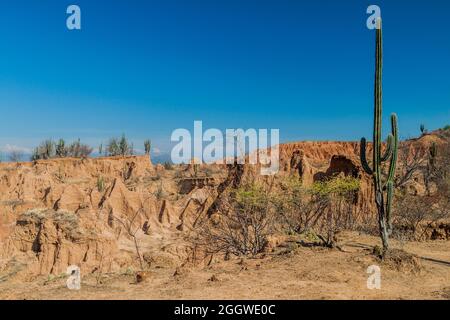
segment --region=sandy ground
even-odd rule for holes
[[[420,270],[410,270],[406,267],[399,268],[379,262],[371,253],[371,246],[378,243],[378,238],[354,233],[345,233],[340,241],[341,250],[316,247],[288,246],[262,258],[254,259],[232,259],[212,264],[208,267],[180,269],[176,276],[174,268],[151,268],[149,279],[142,283],[136,284],[133,274],[104,274],[100,277],[93,275],[82,276],[82,288],[78,291],[66,289],[66,277],[40,277],[30,282],[17,279],[9,279],[0,283],[0,299],[450,299],[450,241],[413,242],[405,244],[393,241],[393,246],[419,256]],[[375,264],[381,267],[381,289],[367,289],[367,267]]]

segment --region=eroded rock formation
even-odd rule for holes
[[[201,217],[211,216],[220,210],[220,195],[228,189],[237,187],[247,179],[267,180],[271,177],[259,176],[259,167],[247,165],[213,165],[216,173],[206,176],[183,176],[184,168],[176,166],[173,170],[151,164],[149,157],[141,156],[89,159],[72,159],[68,158],[24,163],[0,163],[0,272],[11,266],[10,260],[20,261],[21,268],[33,274],[59,274],[66,271],[67,266],[74,264],[80,266],[83,272],[94,272],[100,269],[104,272],[120,270],[131,265],[138,265],[139,258],[134,247],[139,244],[140,258],[147,263],[177,264],[189,256],[189,247],[183,241],[183,235],[194,227]],[[373,192],[370,178],[362,169],[359,162],[359,142],[299,142],[280,145],[280,176],[297,176],[306,185],[337,175],[352,176],[361,179],[361,187],[354,210],[367,215],[373,214]],[[442,143],[438,135],[426,135],[419,139],[402,142],[408,157],[425,157],[432,142]],[[440,239],[448,236],[448,226],[437,225],[435,234],[429,236]],[[418,193],[423,192],[423,181],[417,175],[410,186]]]

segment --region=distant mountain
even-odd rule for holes
[[[167,162],[171,163],[171,157],[170,153],[162,153],[160,154],[151,156],[151,160],[153,164],[159,164]]]

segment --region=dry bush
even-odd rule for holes
[[[438,221],[448,221],[450,218],[450,151],[449,144],[447,144],[434,151],[430,147],[430,153],[421,169],[424,178],[426,190],[425,195],[410,194],[407,190],[403,189],[396,197],[394,205],[394,228],[393,233],[396,238],[407,240],[422,240],[429,229]],[[432,148],[436,148],[435,144]]]
[[[153,194],[157,200],[161,200],[165,198],[167,195],[167,194],[164,189],[162,183],[160,183],[157,189]]]
[[[134,223],[142,211],[142,207],[131,216],[117,217],[119,216],[112,215],[112,218],[119,223],[133,240],[135,248],[136,254],[138,258],[141,270],[145,270],[143,256],[142,256],[139,242],[137,234],[142,228],[138,223]]]
[[[20,162],[22,160],[24,155],[22,151],[18,150],[13,150],[10,152],[9,159],[12,162]]]
[[[450,198],[450,136],[446,136],[447,143],[442,146],[436,150],[436,155],[430,159],[430,178],[431,182],[435,184],[436,188],[436,193],[448,199]],[[450,135],[450,133],[447,134]]]
[[[315,183],[310,187],[304,187],[299,179],[289,178],[281,183],[281,191],[277,201],[277,213],[282,219],[289,232],[303,233],[312,231],[322,240],[323,244],[329,247],[335,247],[335,237],[336,233],[344,229],[351,229],[354,225],[354,205],[359,187],[359,180],[352,177],[342,177],[338,176],[327,180]]]
[[[41,228],[45,221],[50,220],[59,229],[63,231],[66,237],[67,237],[71,240],[75,241],[82,238],[85,233],[81,227],[79,221],[79,217],[75,213],[63,210],[56,211],[52,209],[31,209],[22,214],[18,218],[17,223],[18,225],[32,223]]]
[[[66,153],[67,156],[77,158],[85,158],[89,156],[92,152],[93,150],[94,149],[89,146],[80,142],[80,140],[78,140],[74,142],[67,148]]]
[[[394,207],[393,226],[393,236],[398,239],[405,240],[422,240],[424,236],[434,223],[441,220],[446,220],[450,218],[449,203],[448,199],[434,196],[435,197],[404,194],[397,197]]]
[[[230,192],[220,199],[221,214],[213,214],[198,226],[194,243],[204,246],[209,253],[223,252],[238,255],[250,255],[254,256],[264,251],[268,242],[268,236],[278,231],[286,231],[290,233],[314,233],[324,246],[335,247],[335,236],[337,232],[353,225],[353,206],[359,185],[359,180],[351,177],[335,177],[327,181],[319,182],[310,187],[303,187],[299,179],[289,178],[282,181],[279,187],[273,187],[273,182],[267,187],[254,183],[246,184]]]
[[[54,142],[50,139],[43,141],[39,146],[35,148],[32,154],[31,159],[33,161],[40,160],[45,159],[43,160],[49,159],[55,156],[55,146]]]
[[[281,193],[279,197],[277,197],[276,202],[277,216],[280,223],[286,228],[289,233],[301,233],[311,228],[314,223],[316,217],[325,207],[323,203],[317,203],[313,204],[310,200],[310,196],[307,189],[303,187],[302,182],[297,178],[288,178],[280,182]]]
[[[68,146],[66,146],[65,141],[61,139],[56,143],[49,139],[42,142],[33,152],[31,158],[32,162],[37,160],[68,157],[81,158],[86,158],[92,153],[93,149],[89,146],[81,143],[79,139]]]
[[[194,240],[195,244],[204,247],[207,253],[220,253],[233,254],[238,256],[243,255],[248,255],[255,256],[264,251],[268,242],[268,236],[272,233],[273,229],[274,206],[269,190],[255,183],[252,183],[233,190],[221,199],[221,207],[224,211],[219,214],[215,214],[209,219],[202,221],[197,228],[197,233]]]
[[[164,169],[167,170],[173,170],[174,168],[172,163],[167,161],[163,163]]]

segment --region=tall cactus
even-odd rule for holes
[[[386,150],[382,153],[382,78],[382,32],[381,17],[377,19],[376,41],[376,62],[375,81],[374,104],[374,118],[373,145],[372,166],[371,168],[366,158],[366,139],[362,137],[361,142],[360,158],[362,166],[367,173],[373,177],[375,194],[375,198],[378,214],[379,229],[383,247],[383,253],[389,249],[389,236],[392,232],[391,213],[394,186],[393,181],[395,173],[398,151],[398,138],[397,115],[392,113],[391,118],[392,133],[388,135],[386,145]],[[386,179],[383,179],[381,164],[389,160],[389,169]]]

